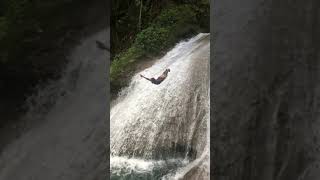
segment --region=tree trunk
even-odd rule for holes
[[[139,17],[138,28],[139,32],[141,30],[141,26],[142,22],[141,23],[142,19],[141,20],[142,12],[143,2],[144,1],[140,0],[140,8]]]

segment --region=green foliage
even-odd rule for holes
[[[164,28],[160,27],[159,28],[152,26],[142,31],[137,35],[134,46],[135,47],[146,53],[152,54],[156,54],[163,50],[168,44],[167,38],[168,39],[170,35],[170,31],[168,28]]]
[[[208,0],[200,0],[195,7],[195,10],[197,14],[197,19],[199,24],[205,31],[206,32],[210,32],[210,1]]]
[[[126,51],[116,56],[115,57],[113,62],[112,63],[110,71],[110,76],[111,82],[113,82],[117,79],[119,75],[125,72],[127,67],[132,63],[138,58],[142,56],[143,52],[139,49],[134,46],[133,46]]]
[[[51,29],[47,29],[46,36],[54,35],[54,31],[50,30],[60,25],[57,21],[52,21],[57,15],[55,12],[59,9],[63,8],[67,4],[72,1],[60,0],[31,0],[9,0],[0,4],[2,5],[1,10],[2,10],[0,20],[0,54],[1,62],[5,62],[20,61],[26,60],[26,58],[22,58],[18,56],[27,57],[28,53],[28,48],[32,49],[31,45],[34,44],[34,39],[39,39],[40,34],[43,32],[42,26],[44,26],[51,23]],[[6,60],[3,58],[6,57]]]
[[[194,9],[196,7],[189,5],[181,5],[179,6],[175,6],[168,9],[162,12],[157,18],[155,22],[155,25],[159,27],[166,27],[173,28],[179,25],[184,24],[184,25],[188,23],[196,23],[196,15]]]
[[[191,32],[189,27],[196,25],[196,14],[192,6],[186,5],[179,6],[174,6],[163,11],[161,13],[149,27],[145,29],[138,33],[133,46],[135,46],[143,51],[147,54],[158,54],[164,50],[172,45],[178,40],[181,39],[181,34],[186,34]],[[187,30],[188,32],[184,31]]]

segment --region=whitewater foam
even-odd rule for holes
[[[209,38],[209,34],[200,34],[190,39],[179,43],[162,58],[156,61],[154,65],[140,72],[133,76],[129,85],[120,93],[118,98],[111,108],[110,117],[110,145],[111,157],[116,157],[117,161],[111,161],[116,164],[110,167],[122,166],[117,169],[128,167],[133,168],[135,173],[148,169],[154,169],[154,164],[156,166],[169,159],[189,159],[187,164],[179,163],[164,175],[160,172],[162,179],[181,170],[194,160],[204,156],[209,157],[209,151],[205,150],[208,145],[209,98],[209,51],[210,47]],[[153,85],[148,81],[141,78],[139,74],[142,74],[148,77],[158,77],[167,67],[171,70],[167,78],[159,85]],[[140,177],[138,174],[132,177]],[[116,173],[114,168],[112,173]],[[125,177],[129,179],[129,175]]]

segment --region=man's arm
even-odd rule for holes
[[[140,74],[140,76],[146,79],[147,80],[152,81],[150,79]]]

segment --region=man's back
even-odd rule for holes
[[[157,79],[153,78],[150,79],[145,77],[146,76],[140,75],[140,76],[148,80],[154,84],[158,84],[156,85],[160,84],[163,80],[165,80],[168,74],[169,71],[170,73],[170,69],[166,69],[161,76],[160,75]]]

